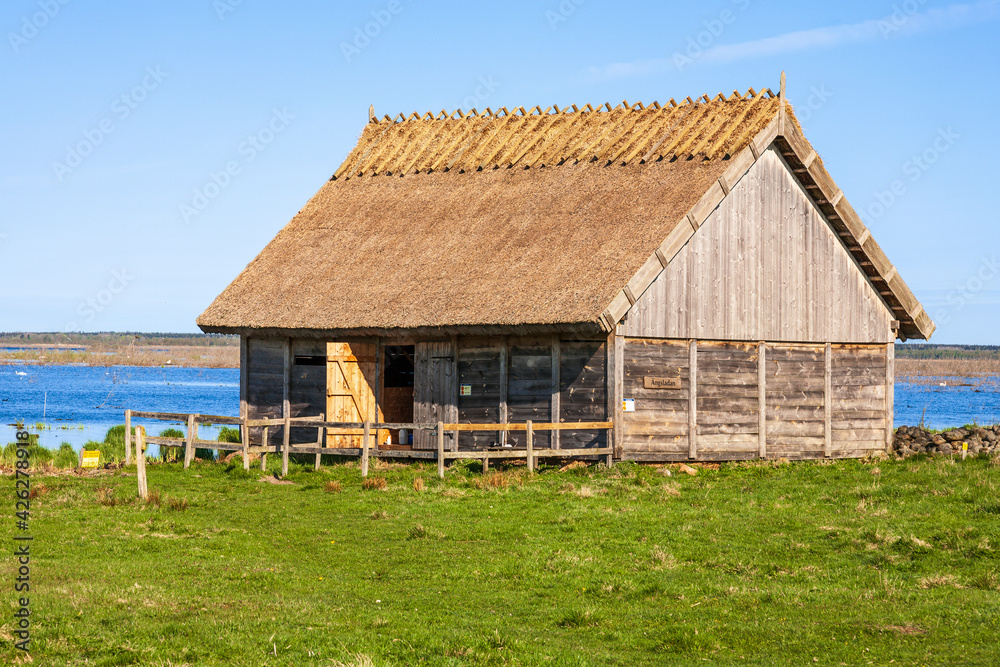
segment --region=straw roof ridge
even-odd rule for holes
[[[559,107],[477,109],[404,114],[378,119],[372,112],[356,146],[330,179],[334,181],[366,176],[402,176],[443,171],[468,172],[517,167],[525,169],[595,162],[606,166],[683,159],[726,159],[742,150],[777,115],[782,99],[767,88],[758,92],[751,88],[744,95],[735,90],[731,95],[704,96],[659,104],[629,103]]]

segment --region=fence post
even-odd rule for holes
[[[369,460],[370,434],[371,422],[366,420],[363,427],[361,462],[361,475],[363,478],[368,476]]]
[[[282,453],[282,470],[281,474],[283,478],[288,475],[290,440],[290,418],[287,412],[284,418]]]
[[[132,461],[131,447],[132,445],[131,420],[131,410],[125,409],[125,434],[124,438],[125,452],[125,465],[127,466],[131,465]]]
[[[269,446],[269,426],[264,426],[262,433],[262,443],[265,450],[261,452],[260,459],[260,471],[266,471],[267,457],[266,447]]]
[[[194,422],[195,415],[189,413],[187,421],[187,432],[185,444],[184,461],[184,470],[188,469],[194,454],[194,431],[195,427]]]
[[[443,422],[439,421],[437,424],[437,448],[438,470],[439,478],[444,478],[444,470],[445,466],[444,453],[444,437],[445,435],[443,426]]]
[[[241,418],[241,439],[243,447],[242,450],[243,465],[245,470],[249,471],[250,467],[249,452],[249,428],[246,423],[246,418]]]
[[[527,464],[527,468],[530,473],[534,470],[533,455],[533,430],[532,421],[528,420],[526,423],[526,444]]]
[[[139,496],[143,501],[148,500],[148,491],[146,475],[145,458],[145,429],[141,426],[135,426],[136,453],[137,474],[138,492]]]
[[[319,426],[317,434],[317,447],[321,449],[324,445],[323,438],[324,428]],[[319,472],[321,465],[321,453],[317,452],[315,456],[315,470]],[[320,421],[324,421],[325,415],[321,413],[320,416]]]

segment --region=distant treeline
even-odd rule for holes
[[[958,345],[908,344],[898,344],[895,348],[895,354],[896,358],[917,359],[989,359],[1000,360],[1000,346],[990,345]]]
[[[115,347],[129,344],[167,346],[173,345],[222,346],[235,346],[239,344],[239,337],[234,335],[190,333],[163,333],[117,332],[76,333],[36,332],[0,332],[0,346],[41,345],[72,345],[92,347]]]

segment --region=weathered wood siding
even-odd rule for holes
[[[625,338],[623,353],[624,377],[623,398],[634,400],[635,412],[616,412],[623,425],[622,457],[643,460],[736,460],[756,458],[791,458],[856,457],[885,448],[892,407],[886,392],[892,380],[887,368],[887,345],[830,345],[825,345],[765,343],[763,370],[760,366],[760,344],[682,340]],[[647,378],[659,380],[663,388],[650,388]],[[761,396],[765,415],[761,421]]]
[[[623,422],[623,451],[627,453],[652,453],[662,455],[666,458],[687,458],[688,448],[690,387],[689,342],[685,341],[654,339],[625,339],[623,369],[623,398],[634,400],[635,412],[622,412],[619,406],[618,415]],[[643,380],[647,377],[677,378],[680,382],[680,389],[646,389]]]
[[[559,422],[603,421],[607,419],[606,359],[604,341],[581,341],[561,340],[559,346]],[[608,441],[607,432],[566,430],[559,433],[559,447],[565,449],[592,447],[606,447]]]
[[[455,346],[453,341],[448,341],[429,341],[417,342],[415,346],[414,385],[414,419],[416,423],[434,423],[440,421],[453,424],[458,418],[456,400],[458,390],[455,365]],[[413,449],[436,449],[436,436],[429,431],[415,431]],[[451,435],[446,436],[446,447],[450,449],[452,445]]]
[[[765,400],[766,406],[766,441],[768,456],[820,458],[824,457],[824,442],[825,368],[824,345],[790,345],[768,344],[765,352],[766,376]]]
[[[314,360],[322,361],[326,355],[326,345],[319,340],[292,340],[292,366],[290,378],[290,417],[317,416],[326,412],[326,363],[305,364],[295,362],[298,358],[308,357]],[[292,428],[291,433],[291,443],[303,443],[317,440],[317,428]]]
[[[507,397],[508,421],[513,423],[530,421],[537,422],[550,422],[552,418],[553,366],[552,346],[550,339],[515,339],[510,341]],[[534,446],[541,449],[551,447],[551,431],[535,432],[534,439]],[[516,447],[526,446],[525,432],[510,432],[507,437],[509,443]]]
[[[460,338],[458,356],[459,387],[467,386],[471,394],[462,396],[460,390],[458,398],[458,421],[464,423],[501,423],[501,402],[505,388],[502,367],[504,340],[499,338]],[[460,432],[459,445],[461,449],[480,449],[499,444],[500,432],[477,432]]]
[[[887,390],[891,389],[890,376],[887,372],[887,356],[885,347],[850,345],[833,345],[832,350],[832,442],[834,450],[844,455],[862,456],[870,451],[886,449],[887,429],[892,423],[891,407],[887,403]]]
[[[625,322],[625,336],[754,341],[872,343],[893,342],[892,315],[814,203],[773,148],[766,151],[630,309]]]
[[[246,373],[247,399],[247,415],[249,419],[280,418],[282,414],[284,376],[284,341],[280,339],[268,339],[248,338],[247,343],[247,366],[240,371]],[[251,444],[260,445],[263,428],[253,428],[250,434]],[[272,429],[269,438],[273,444],[281,440],[276,440]]]
[[[696,395],[697,451],[703,456],[731,459],[756,458],[758,452],[759,410],[757,345],[744,343],[697,341]]]

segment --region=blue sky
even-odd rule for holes
[[[931,342],[1000,344],[1000,228],[995,199],[1000,141],[996,119],[1000,101],[1000,0],[962,4],[930,1],[813,3],[728,0],[694,3],[577,0],[491,3],[378,0],[347,3],[240,0],[180,0],[170,3],[89,3],[78,0],[7,0],[0,11],[0,148],[0,260],[5,268],[0,330],[196,331],[195,318],[326,181],[354,145],[372,103],[379,114],[459,108],[660,100],[777,86],[781,70],[810,141],[939,328]]]

